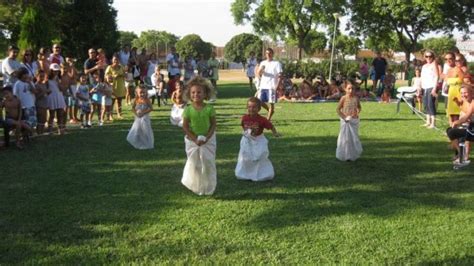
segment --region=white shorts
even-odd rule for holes
[[[276,91],[277,90],[267,89],[260,89],[258,94],[258,98],[264,103],[275,103],[277,102]]]

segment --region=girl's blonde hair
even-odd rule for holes
[[[190,95],[191,88],[194,86],[200,87],[203,90],[204,94],[204,99],[208,100],[212,97],[214,92],[213,87],[210,82],[206,79],[199,76],[197,76],[188,81],[186,85],[186,89],[185,90],[184,95],[187,100],[192,101]]]

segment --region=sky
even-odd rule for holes
[[[248,24],[238,26],[234,24],[232,15],[230,9],[231,4],[234,0],[115,0],[113,5],[118,12],[117,21],[119,30],[124,31],[132,31],[139,35],[141,31],[153,30],[166,31],[174,34],[180,37],[194,33],[199,35],[204,41],[209,42],[216,46],[224,46],[234,36],[241,33],[253,33],[252,25]],[[340,30],[344,32],[346,22],[347,18],[341,18],[341,23],[338,25]],[[444,34],[428,34],[424,36],[425,38],[432,37],[440,37]],[[458,38],[462,35],[454,30],[454,37]]]
[[[241,33],[253,33],[251,25],[237,26],[234,23],[230,8],[232,0],[115,0],[113,5],[118,11],[117,19],[119,31],[134,31],[138,36],[141,31],[152,30],[166,31],[174,34],[180,37],[193,33],[198,34],[205,42],[210,42],[216,46],[223,46],[234,36]]]

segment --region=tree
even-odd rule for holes
[[[148,49],[155,50],[156,52],[163,51],[167,52],[170,47],[175,45],[179,38],[179,37],[171,33],[164,31],[149,30],[141,32],[140,37],[132,42],[133,46],[135,46],[139,49],[143,48]]]
[[[308,54],[314,54],[315,52],[319,52],[323,51],[326,47],[327,41],[326,35],[324,33],[313,30],[311,30],[308,34],[303,43],[304,51]]]
[[[422,40],[421,42],[423,49],[428,49],[433,50],[436,55],[440,56],[444,54],[449,51],[453,50],[456,46],[456,40],[450,37],[443,37],[439,38],[429,38],[425,40]]]
[[[60,30],[59,40],[60,40],[66,55],[77,56],[82,63],[87,57],[87,50],[92,47],[105,49],[109,56],[114,52],[118,50],[117,42],[119,37],[116,21],[117,12],[112,6],[112,0],[82,0],[80,1],[75,1],[71,4],[66,6],[64,10],[57,15],[61,24],[56,24]]]
[[[199,35],[195,34],[190,34],[185,36],[176,43],[176,49],[178,53],[179,53],[181,57],[191,56],[196,59],[199,55],[203,54],[205,58],[209,58],[213,48],[213,46],[211,43],[203,41]]]
[[[406,61],[410,61],[410,53],[415,52],[420,37],[430,32],[442,32],[451,33],[453,29],[458,29],[467,33],[474,18],[474,14],[473,10],[474,2],[470,1],[460,0],[414,1],[415,0],[397,1],[373,0],[351,0],[351,17],[350,21],[353,31],[360,33],[365,36],[390,39],[390,33],[395,32],[398,37],[398,41],[405,54]]]
[[[138,39],[138,37],[134,32],[130,31],[119,31],[119,35],[118,42],[117,46],[122,47],[125,45],[129,45],[131,46],[133,41],[136,39]]]
[[[27,8],[21,20],[21,27],[19,39],[18,44],[21,49],[32,49],[35,51],[39,50],[39,48],[47,44],[51,44],[51,40],[52,40],[55,33],[51,31],[53,27],[51,25],[46,14],[41,6],[33,6]]]
[[[298,58],[301,59],[302,51],[312,41],[307,39],[315,36],[311,32],[316,30],[317,26],[332,25],[334,22],[333,13],[337,12],[344,13],[344,5],[346,1],[342,0],[324,1],[298,0],[299,1],[285,0],[278,1],[270,0],[234,0],[231,6],[231,10],[236,24],[243,24],[250,21],[257,34],[263,35],[267,34],[275,40],[280,39],[289,42],[295,42],[298,47]]]
[[[357,38],[352,37],[345,35],[339,34],[336,38],[335,45],[335,49],[337,52],[337,54],[341,54],[343,60],[346,55],[353,55],[357,56],[361,43],[361,41]]]
[[[224,56],[227,61],[231,62],[235,62],[245,64],[249,53],[253,51],[258,56],[261,52],[263,48],[263,42],[258,36],[251,34],[246,33],[242,33],[233,37],[229,42],[227,42],[224,48]]]

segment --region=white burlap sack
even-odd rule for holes
[[[170,121],[172,125],[175,125],[181,127],[183,126],[183,122],[182,115],[185,109],[174,104],[173,105],[171,111],[170,117]]]
[[[237,165],[235,170],[235,174],[238,179],[257,181],[262,181],[274,179],[274,169],[270,160],[269,159],[268,141],[263,134],[255,137],[245,132],[241,139]]]
[[[216,141],[215,133],[206,144],[199,146],[185,136],[185,148],[187,156],[187,160],[184,168],[181,183],[190,190],[199,195],[212,195],[216,187],[217,180],[216,179],[216,167],[215,163]]]
[[[353,161],[357,159],[361,156],[363,149],[360,141],[358,132],[359,124],[359,119],[351,118],[347,123],[344,119],[340,119],[340,131],[337,142],[336,156],[338,160],[345,161],[349,160]]]
[[[135,116],[134,122],[127,136],[127,141],[133,146],[137,149],[154,149],[154,137],[149,116],[149,114],[145,115],[141,117]]]

